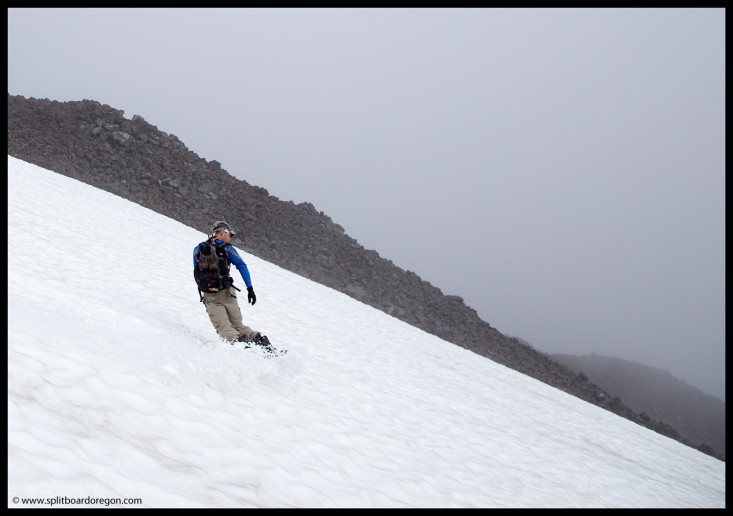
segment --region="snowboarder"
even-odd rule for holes
[[[240,291],[234,284],[229,272],[232,262],[239,271],[246,286],[248,302],[255,305],[256,297],[247,265],[230,243],[231,237],[236,234],[226,221],[216,221],[211,227],[207,240],[196,246],[193,253],[194,276],[198,285],[201,299],[205,306],[210,319],[218,335],[230,343],[238,342],[253,343],[267,348],[271,346],[268,338],[244,324],[235,291]]]

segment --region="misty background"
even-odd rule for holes
[[[201,157],[217,161],[235,177],[264,188],[282,200],[313,203],[363,245],[450,294],[458,295],[494,328],[549,353],[612,355],[664,369],[709,393],[725,399],[724,257],[725,11],[721,9],[8,9],[8,94],[64,101],[91,99],[140,117],[177,138]]]

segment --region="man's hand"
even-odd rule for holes
[[[248,302],[254,305],[256,301],[256,296],[255,294],[252,286],[248,286],[250,287],[247,287],[248,297]]]

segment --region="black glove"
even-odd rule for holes
[[[252,286],[248,286],[250,287],[247,287],[248,297],[248,302],[254,305],[256,301],[256,296],[255,294]]]

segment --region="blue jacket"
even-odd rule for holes
[[[247,288],[252,286],[251,278],[246,264],[231,244],[227,244],[224,248],[227,254],[229,261],[234,264],[239,271]],[[194,248],[193,255],[193,264],[194,270],[197,266],[197,256],[199,249],[199,244]],[[218,245],[223,243],[223,240],[216,239],[214,243]]]

